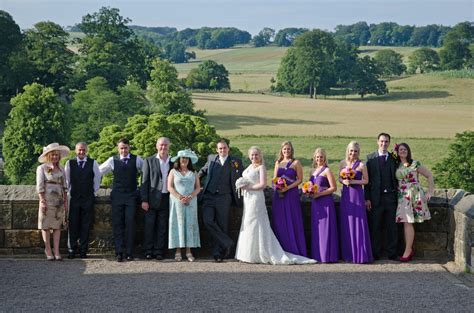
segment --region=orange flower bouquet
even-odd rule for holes
[[[355,178],[356,174],[356,172],[351,168],[345,167],[347,168],[342,169],[340,173],[340,177],[344,180],[346,179],[351,180]]]
[[[284,196],[284,194],[282,190],[283,189],[287,187],[287,183],[285,178],[279,177],[277,177],[272,180],[273,189],[278,192],[278,194],[282,199]]]
[[[303,184],[302,189],[303,194],[310,196],[318,192],[319,188],[317,184],[316,184],[311,181],[308,181]]]

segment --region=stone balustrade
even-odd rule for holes
[[[430,221],[415,225],[416,235],[414,250],[417,258],[450,260],[454,259],[456,265],[463,270],[472,270],[471,256],[474,239],[474,195],[467,194],[464,190],[436,190],[435,194],[430,201],[429,206],[432,217]],[[40,232],[37,228],[38,199],[34,186],[12,186],[2,185],[0,189],[0,255],[33,255],[42,253],[43,247]],[[94,221],[91,233],[90,254],[106,255],[113,253],[113,244],[111,218],[111,207],[109,197],[110,189],[101,189],[96,200]],[[242,213],[242,208],[232,208],[229,227],[231,237],[236,241],[238,236]],[[309,201],[302,198],[302,203],[305,231],[309,248],[311,211]],[[136,224],[137,222],[136,253],[140,252],[142,239],[143,219],[143,211],[137,207]],[[195,251],[198,256],[209,256],[209,239],[200,219],[201,238],[202,248]],[[267,188],[266,193],[268,211],[271,216],[271,191]],[[403,228],[399,224],[400,250],[403,251]],[[66,253],[66,231],[63,231],[61,246]],[[339,206],[339,195],[335,193],[334,197],[337,210]]]

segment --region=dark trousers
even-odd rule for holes
[[[378,205],[372,207],[372,209],[369,213],[369,222],[373,256],[376,257],[380,257],[381,253],[381,238],[383,230],[385,230],[386,236],[385,238],[387,255],[389,257],[397,257],[397,226],[395,221],[397,204],[396,192],[386,193],[381,195],[380,202]]]
[[[136,194],[135,192],[116,192],[113,190],[111,195],[112,209],[112,221],[115,250],[116,254],[123,253],[126,246],[126,255],[133,255],[135,232],[135,217],[137,201]]]
[[[167,239],[169,212],[169,201],[170,193],[164,193],[162,195],[160,203],[158,208],[150,208],[144,215],[144,230],[143,251],[145,254],[162,255],[166,254],[167,248]]]
[[[78,198],[71,198],[69,212],[68,239],[68,248],[70,253],[77,253],[77,242],[79,238],[79,248],[80,254],[86,254],[88,250],[89,240],[89,235],[93,219],[95,198],[93,195],[86,198],[82,197]]]
[[[234,244],[233,240],[228,236],[229,214],[232,198],[231,194],[212,194],[206,192],[203,197],[202,212],[203,221],[206,228],[212,239],[212,252],[214,257],[221,257],[224,251],[229,248]]]

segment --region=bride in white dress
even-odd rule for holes
[[[289,253],[284,251],[273,232],[270,226],[263,190],[266,186],[266,170],[263,161],[263,155],[259,148],[254,146],[249,149],[249,158],[252,164],[244,170],[242,178],[236,181],[236,187],[243,193],[244,207],[241,227],[236,250],[235,258],[240,261],[249,263],[280,264],[308,264],[315,263],[317,261]]]

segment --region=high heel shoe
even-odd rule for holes
[[[407,262],[412,261],[414,254],[414,250],[412,249],[411,253],[406,257],[401,256],[399,260],[401,262]]]
[[[195,259],[191,253],[187,253],[186,256],[188,261],[190,262],[194,262],[195,260]]]
[[[44,252],[46,256],[47,261],[54,261],[55,259],[56,258],[52,255],[48,255],[46,251],[46,250],[45,248]]]
[[[61,256],[62,255],[55,255],[54,258],[56,261],[62,261],[63,260]]]
[[[176,253],[175,256],[175,261],[180,262],[182,261],[182,257],[181,253]]]

